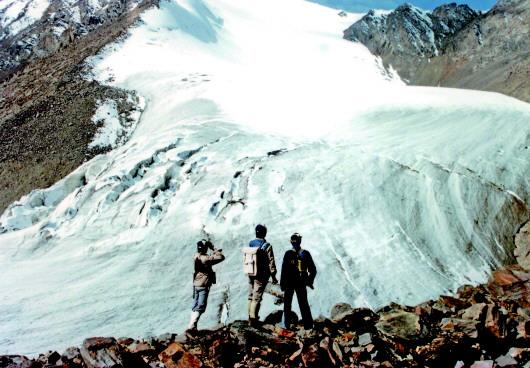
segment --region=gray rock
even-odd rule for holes
[[[339,321],[340,320],[345,316],[350,313],[354,310],[352,306],[350,304],[346,303],[338,303],[333,306],[330,313],[331,320],[335,321]]]
[[[518,363],[515,359],[508,354],[507,354],[497,358],[495,361],[496,365],[500,367],[517,367]]]
[[[364,333],[358,337],[358,342],[359,346],[364,346],[368,345],[372,343],[372,337],[370,333]]]
[[[486,15],[476,12],[465,5],[450,4],[441,6],[429,13],[406,3],[389,14],[379,15],[372,11],[344,31],[344,39],[363,43],[375,54],[380,56],[386,66],[391,65],[403,79],[414,85],[442,86],[495,91],[510,95],[525,101],[530,101],[530,52],[530,28],[528,24],[530,16],[530,3],[526,0],[499,1]]]
[[[412,340],[421,337],[421,327],[419,317],[413,313],[402,311],[392,311],[387,313],[381,313],[380,319],[375,326],[379,332],[385,335],[393,337],[398,337],[405,340]]]
[[[92,337],[84,340],[83,344],[80,350],[80,352],[84,362],[88,368],[104,368],[119,367],[123,366],[123,362],[117,341],[113,338],[103,337]]]

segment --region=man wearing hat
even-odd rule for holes
[[[291,237],[291,244],[293,249],[287,251],[284,256],[282,267],[280,286],[284,293],[284,322],[286,328],[290,328],[291,324],[290,318],[292,306],[292,301],[294,293],[296,293],[301,314],[304,325],[304,329],[309,330],[313,328],[313,319],[307,297],[307,291],[306,287],[313,289],[313,284],[317,271],[310,252],[301,248],[302,236],[298,233],[294,233]]]
[[[225,257],[220,249],[215,249],[211,242],[203,239],[197,243],[197,252],[194,257],[193,293],[194,302],[193,305],[188,330],[196,330],[198,321],[202,313],[204,313],[207,305],[207,301],[211,285],[216,283],[215,274],[212,268],[212,266],[223,261]],[[211,249],[213,253],[208,255],[208,249]]]

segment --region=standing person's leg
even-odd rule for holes
[[[209,287],[200,287],[202,288],[197,288],[198,297],[198,301],[196,311],[200,312],[201,314],[205,312],[207,305],[207,301],[209,293]]]
[[[307,297],[307,290],[306,286],[301,286],[296,288],[297,298],[302,318],[304,325],[304,329],[308,330],[313,328],[313,320],[310,308]]]
[[[254,304],[253,307],[254,317],[256,321],[259,320],[259,312],[265,289],[268,282],[268,280],[263,281],[263,280],[256,279],[254,285],[253,300]]]
[[[283,315],[284,323],[285,328],[288,329],[291,327],[291,321],[292,305],[292,301],[294,292],[294,288],[286,288],[284,291],[284,296],[283,300],[284,306],[284,311]]]
[[[207,305],[207,300],[209,292],[209,287],[194,287],[194,302],[191,315],[189,324],[188,329],[196,329],[200,316],[205,312]]]
[[[208,288],[203,288],[193,287],[193,299],[192,312],[190,317],[190,321],[187,329],[197,329],[197,324],[201,314],[205,311],[206,305],[207,293],[205,297],[204,289]]]
[[[252,317],[252,313],[253,307],[252,308],[253,303],[254,287],[254,283],[255,279],[251,277],[249,277],[248,296],[248,304],[247,309],[249,321],[254,317]]]

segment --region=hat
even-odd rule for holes
[[[205,239],[201,239],[203,240],[197,242],[197,251],[200,252],[206,252],[207,250],[206,240]]]
[[[260,224],[258,224],[255,229],[256,236],[259,238],[263,238],[265,237],[267,233],[267,229],[264,225]]]
[[[291,242],[301,242],[302,238],[302,237],[299,233],[295,233],[291,235]]]

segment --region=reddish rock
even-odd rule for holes
[[[484,324],[485,329],[490,332],[494,336],[500,339],[506,337],[505,318],[500,312],[499,307],[493,304],[489,304],[487,308],[486,316]]]
[[[516,276],[508,269],[502,269],[493,272],[491,282],[498,285],[503,286],[509,285],[520,282],[521,280]]]
[[[174,342],[167,347],[167,349],[160,353],[159,356],[160,361],[168,368],[199,368],[202,366],[202,362],[195,356],[187,351],[181,344]]]
[[[450,296],[440,296],[439,301],[446,306],[453,312],[463,308],[466,308],[469,304],[468,302],[462,299],[457,298]]]
[[[283,337],[289,338],[293,338],[296,336],[296,332],[279,327],[276,327],[274,331],[275,331],[278,336]]]

